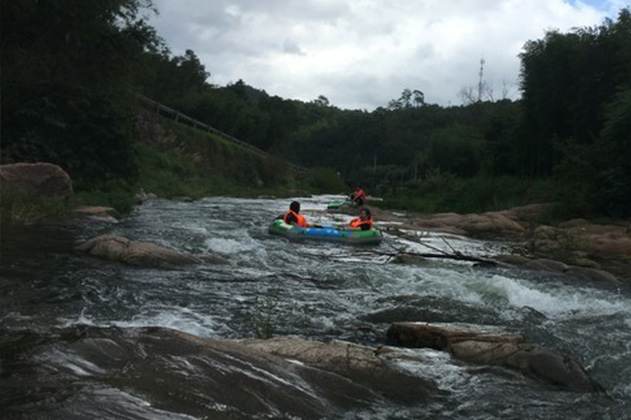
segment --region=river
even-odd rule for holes
[[[505,369],[470,366],[434,350],[414,350],[423,355],[423,362],[409,362],[405,368],[435,383],[447,395],[430,403],[401,405],[387,402],[347,412],[345,418],[380,419],[427,418],[472,419],[631,419],[631,292],[628,288],[576,279],[561,274],[475,267],[471,264],[434,260],[422,266],[392,264],[375,252],[390,253],[393,245],[421,251],[429,251],[387,235],[377,248],[310,242],[295,243],[267,234],[268,222],[286,209],[290,200],[225,198],[217,197],[190,202],[149,200],[117,223],[78,221],[68,226],[2,227],[0,287],[0,407],[5,418],[64,419],[109,418],[137,419],[200,418],[276,418],[280,406],[254,416],[244,414],[239,407],[213,406],[211,396],[197,395],[185,375],[143,379],[160,385],[139,387],[137,377],[123,375],[102,358],[85,359],[68,337],[104,330],[124,343],[129,327],[162,326],[209,338],[244,338],[269,333],[277,335],[296,334],[322,340],[339,339],[374,346],[382,344],[368,329],[385,330],[391,322],[401,320],[499,325],[524,334],[529,341],[563,352],[581,363],[606,390],[603,394],[569,392]],[[76,243],[102,233],[112,233],[199,255],[214,254],[229,258],[231,265],[197,266],[181,269],[156,269],[129,267],[73,252]],[[349,220],[348,216],[326,214],[324,208],[335,197],[321,196],[300,200],[308,220],[325,225]],[[510,245],[446,236],[450,246],[470,255],[487,255]],[[164,364],[164,369],[183,370],[176,358],[164,358],[158,345],[150,356]],[[160,391],[175,388],[183,398],[177,403],[162,399]],[[423,241],[437,247],[447,247],[440,235],[428,235]]]

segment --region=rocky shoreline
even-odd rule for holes
[[[513,245],[513,254],[492,256],[494,260],[527,269],[563,272],[581,277],[613,282],[631,283],[631,221],[617,221],[606,224],[599,224],[582,219],[573,219],[552,225],[539,222],[544,214],[550,210],[554,204],[545,203],[523,206],[501,211],[472,214],[442,213],[428,215],[371,208],[376,225],[382,222],[388,227],[384,228],[395,234],[399,231],[428,232],[444,233],[482,239],[508,242]],[[334,210],[341,213],[355,215],[358,210],[346,207]]]

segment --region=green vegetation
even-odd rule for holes
[[[58,197],[33,197],[24,193],[17,192],[13,193],[3,193],[0,202],[0,204],[2,223],[8,222],[20,224],[32,224],[42,222],[52,222],[64,220],[70,217],[72,213],[72,207],[65,201]]]
[[[252,87],[241,81],[221,87],[208,82],[210,74],[192,50],[174,57],[144,17],[154,8],[150,0],[107,0],[95,2],[25,0],[3,4],[3,78],[12,82],[3,92],[3,120],[2,163],[44,161],[58,164],[71,175],[79,203],[113,204],[120,209],[130,208],[133,193],[140,188],[163,196],[242,195],[277,194],[300,188],[316,192],[340,192],[347,186],[362,185],[368,192],[385,196],[384,205],[426,211],[482,211],[536,201],[555,200],[566,215],[622,217],[631,216],[631,11],[623,8],[615,21],[608,20],[598,27],[577,29],[565,34],[551,30],[543,39],[527,41],[521,54],[521,100],[482,101],[483,94],[461,106],[441,107],[430,103],[421,90],[405,89],[400,98],[371,112],[335,108],[323,95],[310,102],[283,99]],[[279,157],[267,158],[190,128],[171,123],[157,135],[148,132],[133,92],[140,93]],[[285,159],[312,168],[301,185],[293,177]]]
[[[111,207],[120,213],[126,213],[131,211],[136,202],[134,197],[136,192],[135,188],[123,182],[118,181],[114,181],[106,184],[100,184],[99,188],[76,192],[73,200],[74,206],[100,206]]]
[[[376,202],[372,205],[384,208],[400,209],[425,213],[444,212],[456,212],[463,213],[493,211],[529,204],[533,202],[548,202],[554,200],[553,183],[548,179],[529,180],[512,176],[491,177],[479,176],[471,178],[464,178],[437,171],[430,171],[425,179],[417,181],[411,181],[401,184],[395,193],[388,194],[383,202]]]
[[[139,162],[139,173],[138,184],[145,190],[164,197],[185,196],[196,198],[209,195],[258,195],[272,191],[287,191],[294,188],[295,181],[288,163],[280,159],[261,155],[253,151],[228,142],[212,134],[174,123],[168,123],[164,132],[160,135],[135,144]]]
[[[333,169],[324,167],[316,167],[310,169],[306,175],[303,184],[311,191],[318,193],[336,193],[345,192],[348,188],[345,184],[339,173],[335,172]]]

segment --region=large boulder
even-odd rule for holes
[[[3,195],[7,194],[20,193],[25,194],[30,197],[58,197],[65,201],[69,200],[73,194],[72,182],[69,175],[59,166],[48,163],[15,163],[0,166],[0,187]]]
[[[497,212],[490,212],[481,214],[467,214],[463,215],[454,213],[440,213],[425,217],[415,218],[409,223],[417,228],[422,228],[431,230],[448,231],[454,229],[467,235],[478,237],[518,237],[524,233],[525,229],[518,223],[501,213]]]
[[[582,391],[598,391],[603,389],[581,366],[566,355],[526,342],[521,335],[507,333],[496,327],[484,327],[459,324],[434,324],[414,322],[393,323],[389,328],[387,334],[388,339],[397,344],[409,347],[428,348],[448,351],[456,358],[470,363],[486,365],[499,365],[519,370],[524,373],[571,390]]]
[[[166,267],[182,265],[199,264],[205,263],[218,264],[228,263],[225,259],[217,256],[209,256],[199,257],[162,247],[152,243],[147,242],[133,241],[121,236],[113,235],[101,235],[84,242],[75,248],[79,251],[86,252],[91,255],[107,259],[113,261],[118,261],[131,265],[147,267]]]
[[[73,391],[82,386],[81,379],[89,375],[85,395],[104,385],[121,389],[139,396],[159,409],[166,401],[169,410],[196,418],[228,419],[273,418],[327,419],[350,418],[349,412],[369,410],[387,405],[409,403],[422,406],[437,401],[441,393],[434,384],[407,371],[372,348],[337,342],[324,342],[295,337],[284,337],[267,340],[229,340],[205,338],[174,330],[156,327],[119,329],[115,328],[77,327],[64,333],[55,344],[54,352],[73,355],[73,364],[62,358],[47,361],[46,370],[36,378],[41,387],[59,383],[59,376],[73,378]],[[27,348],[31,354],[39,349]],[[165,418],[164,410],[159,417]]]

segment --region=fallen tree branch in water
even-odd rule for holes
[[[357,250],[357,247],[351,251],[342,252],[338,252],[334,255],[309,252],[302,249],[301,254],[316,257],[327,257],[337,261],[344,261],[345,259],[364,258],[384,258],[377,263],[386,264],[390,263],[398,257],[403,256],[444,259],[471,262],[477,263],[489,266],[508,266],[507,264],[487,258],[466,255],[454,248],[445,238],[441,238],[453,253],[451,253],[423,242],[418,236],[409,234],[398,229],[384,229],[396,237],[428,248],[433,251],[427,253],[408,251],[401,246],[397,246],[391,241],[386,240],[384,243],[392,248],[392,252],[382,250],[368,249]]]
[[[480,264],[496,266],[505,264],[490,259],[466,255],[455,249],[444,237],[440,237],[452,251],[452,253],[450,253],[421,241],[418,236],[405,233],[398,229],[389,229],[389,232],[398,238],[403,239],[428,248],[438,253],[424,253],[407,251],[400,247],[395,246],[392,242],[388,244],[397,252],[392,253],[378,252],[380,255],[388,257],[388,262],[402,255],[426,258],[437,258],[464,261],[480,263]]]

